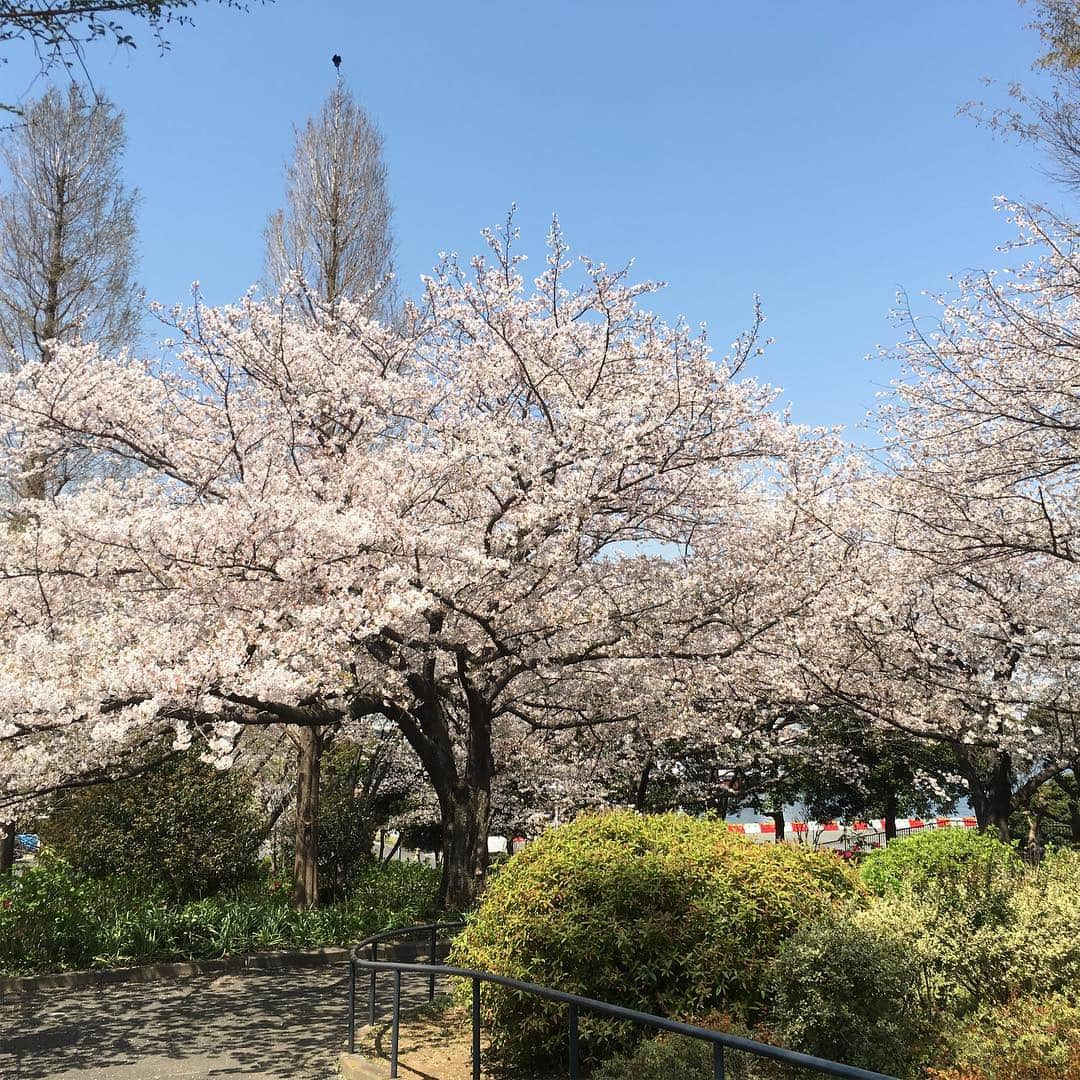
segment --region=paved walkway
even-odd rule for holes
[[[336,1064],[347,1037],[347,969],[341,963],[328,968],[194,977],[167,983],[119,984],[75,991],[57,990],[7,998],[0,1006],[0,1076],[5,1080],[183,1080],[190,1078],[221,1080],[325,1080],[336,1075]],[[403,983],[404,997],[426,1001],[426,982]],[[386,1001],[391,977],[380,976],[380,1001]],[[361,986],[357,1020],[363,1023],[366,987]]]

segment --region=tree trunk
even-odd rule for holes
[[[1039,841],[1039,836],[1042,824],[1042,815],[1027,809],[1025,813],[1028,824],[1026,850],[1034,855],[1038,855],[1040,846]]]
[[[1069,822],[1071,841],[1074,844],[1080,844],[1080,800],[1070,799],[1068,803]]]
[[[883,822],[886,845],[897,837],[896,820],[899,808],[895,791],[889,791],[886,797],[883,813]]]
[[[1009,840],[1009,816],[1013,808],[1011,756],[1006,752],[984,750],[988,767],[980,768],[976,760],[965,747],[954,745],[953,750],[959,772],[967,784],[969,796],[980,832],[996,834],[1006,844]]]
[[[971,792],[973,806],[980,831],[986,833],[994,834],[1003,842],[1008,843],[1010,838],[1009,818],[1012,807],[1012,794],[1009,773],[1009,754],[994,755],[998,758],[990,775],[985,781]]]
[[[318,907],[318,851],[317,836],[319,801],[320,771],[323,738],[321,729],[313,725],[299,728],[297,781],[293,895],[294,906],[298,909]]]
[[[15,857],[15,849],[16,827],[13,822],[5,826],[0,834],[0,873],[9,873],[14,865]]]
[[[783,842],[785,838],[785,830],[786,826],[783,808],[768,812],[768,816],[772,818],[775,829],[774,842],[779,843]]]
[[[654,765],[654,760],[650,757],[646,759],[641,772],[635,795],[635,809],[640,813],[645,813],[647,806],[647,799],[649,782]]]
[[[446,797],[440,795],[444,859],[443,859],[439,898],[442,908],[451,911],[465,911],[473,905],[482,889],[488,866],[488,834],[490,819],[490,792],[458,783]]]

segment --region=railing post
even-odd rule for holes
[[[372,968],[369,972],[368,1003],[368,1022],[369,1026],[373,1026],[375,1022],[376,994],[376,978],[377,974],[376,969]],[[372,944],[371,949],[371,958],[372,962],[376,962],[378,958],[378,942]]]
[[[397,1080],[398,1072],[399,1029],[401,996],[401,970],[394,969],[394,992],[391,1041],[391,1070],[390,1074],[391,1080]]]
[[[717,1042],[714,1043],[714,1080],[725,1080],[725,1067],[724,1044]]]
[[[480,979],[473,977],[472,982],[472,1072],[473,1080],[480,1080]]]
[[[570,1080],[579,1080],[578,1010],[576,1004],[570,1004],[569,1009],[569,1070]]]
[[[348,1046],[350,1055],[355,1053],[355,1031],[356,1027],[355,1012],[356,974],[355,959],[350,954],[349,967],[348,1004],[349,1018]]]
[[[437,927],[433,926],[431,930],[430,941],[430,964],[435,965],[437,957]],[[429,1001],[433,1001],[435,996],[435,987],[436,977],[433,971],[429,976],[429,982],[428,995]]]

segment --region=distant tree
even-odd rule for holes
[[[1058,775],[1054,783],[1064,797],[1064,812],[1056,819],[1052,811],[1048,816],[1052,820],[1056,820],[1060,823],[1068,825],[1072,844],[1080,845],[1080,761],[1077,761],[1069,770]]]
[[[951,809],[965,790],[958,776],[954,758],[948,746],[932,740],[919,740],[897,730],[868,724],[865,719],[843,709],[824,712],[809,732],[813,748],[802,761],[797,778],[800,800],[817,821],[883,818],[886,837],[895,837],[895,818],[907,814],[927,814],[937,809]],[[819,763],[833,762],[833,768],[823,768]]]
[[[115,45],[130,48],[136,48],[135,24],[140,22],[149,29],[158,48],[163,51],[170,47],[165,32],[167,27],[191,24],[191,18],[183,12],[196,6],[199,0],[0,0],[0,47],[22,42],[29,45],[38,59],[43,73],[58,65],[85,72],[85,48],[96,41],[112,41]],[[247,4],[238,0],[217,0],[225,6],[246,11]],[[0,107],[16,112],[22,111],[8,104]]]
[[[125,139],[123,115],[103,97],[90,100],[74,84],[65,92],[53,88],[26,110],[25,123],[8,133],[0,153],[6,171],[0,214],[0,346],[9,365],[47,358],[50,342],[82,339],[98,341],[112,351],[132,344],[137,331],[142,294],[133,280],[136,257],[136,192],[127,190],[121,173]]]
[[[263,831],[251,783],[237,770],[222,772],[200,761],[195,751],[189,751],[152,766],[139,776],[60,793],[41,829],[43,840],[71,863],[97,878],[124,876],[136,889],[145,885],[159,886],[178,899],[207,896],[253,876]]]
[[[120,172],[125,143],[123,116],[104,98],[89,99],[73,84],[66,93],[53,88],[27,108],[23,124],[8,132],[0,150],[5,173],[0,204],[0,364],[11,370],[31,361],[47,360],[53,344],[87,336],[118,349],[132,344],[137,332],[142,293],[134,281],[137,194],[126,189]],[[74,455],[57,461],[30,481],[16,482],[14,494],[38,499],[61,487],[87,465],[85,456]],[[10,867],[14,853],[13,825],[0,835],[0,873]]]
[[[392,816],[405,808],[410,792],[403,770],[395,767],[398,758],[412,754],[397,740],[375,740],[364,742],[342,742],[325,753],[321,773],[317,850],[320,897],[323,901],[344,896],[357,871],[372,860],[375,832]]]
[[[386,189],[386,169],[382,157],[382,135],[339,76],[319,114],[295,132],[295,150],[286,171],[285,207],[272,213],[265,231],[267,276],[275,288],[288,290],[298,277],[317,300],[331,308],[341,298],[360,304],[364,315],[387,318],[394,309],[391,284],[393,243],[390,228],[392,209]]]

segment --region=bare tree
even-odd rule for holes
[[[65,93],[53,88],[27,110],[24,123],[9,133],[0,153],[7,172],[0,211],[0,345],[8,364],[46,358],[50,340],[95,340],[107,351],[131,344],[137,332],[142,294],[132,280],[136,259],[136,193],[125,188],[120,170],[125,142],[123,116],[105,99],[89,101],[74,84]]]
[[[120,171],[125,142],[123,118],[105,99],[88,100],[74,84],[64,93],[53,88],[27,109],[22,125],[8,132],[0,156],[6,170],[0,202],[0,362],[10,369],[35,360],[48,360],[53,343],[83,337],[111,351],[132,343],[137,332],[142,294],[132,279],[136,258],[135,194],[125,188]],[[71,457],[35,472],[30,478],[14,483],[14,495],[42,499],[88,467],[88,460]],[[0,872],[10,868],[14,855],[14,826],[0,824]]]
[[[265,232],[267,276],[276,289],[288,288],[298,277],[314,298],[331,307],[340,297],[363,304],[366,312],[375,317],[390,317],[394,306],[391,282],[393,246],[390,226],[392,210],[387,193],[381,133],[339,76],[319,114],[295,132],[295,151],[286,171],[286,206],[271,215]]]

